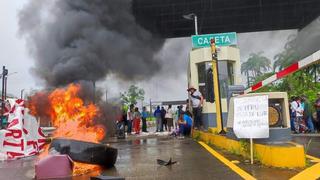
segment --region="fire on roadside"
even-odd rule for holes
[[[71,84],[64,88],[58,88],[48,94],[47,93],[47,97],[50,108],[45,108],[50,118],[52,124],[56,129],[53,135],[53,138],[62,138],[78,140],[82,141],[98,143],[104,138],[105,134],[105,129],[101,126],[95,125],[93,121],[95,117],[99,116],[99,108],[95,105],[93,103],[85,104],[83,99],[80,98],[79,93],[82,87],[78,84]],[[101,170],[101,167],[97,165],[86,164],[82,163],[74,162],[73,175],[78,175],[83,174],[89,172],[93,170],[97,171]],[[31,97],[30,105],[31,113],[37,115],[37,110],[35,105],[37,93],[35,97]],[[48,146],[43,153],[41,153],[40,158],[44,157],[48,155]],[[42,92],[37,95],[44,95]]]

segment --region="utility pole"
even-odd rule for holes
[[[93,102],[95,105],[96,101],[96,81],[94,80],[92,81],[93,85]]]
[[[150,97],[150,108],[149,117],[151,120],[152,115],[151,117],[152,113],[152,102]]]
[[[1,130],[3,125],[4,111],[5,107],[6,91],[6,81],[8,73],[8,70],[4,67],[6,66],[3,66],[2,73],[2,94],[1,98],[2,96],[1,101],[2,99],[1,104],[1,112],[0,125]]]
[[[106,94],[105,99],[106,97],[106,104],[108,101],[108,90],[106,90]]]
[[[25,89],[21,89],[21,94],[19,95],[21,95],[20,99],[23,99],[23,93]]]
[[[220,131],[219,134],[226,134],[223,127],[222,111],[221,104],[221,96],[220,91],[219,74],[218,61],[217,52],[214,39],[211,39],[211,45],[212,61],[213,79],[214,94],[215,98],[216,110],[216,115],[217,127]]]

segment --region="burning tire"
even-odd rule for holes
[[[92,164],[96,164],[101,165],[106,167],[110,167],[114,166],[115,163],[117,158],[117,149],[111,147],[107,145],[95,143],[81,141],[69,139],[68,139],[57,138],[52,140],[50,147],[50,149],[53,148],[57,151],[62,154],[66,154],[70,156],[72,160],[85,163]]]

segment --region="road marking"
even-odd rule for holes
[[[314,165],[308,168],[307,168],[296,175],[289,180],[293,180],[308,179],[316,179],[320,177],[320,159],[316,157],[310,155],[306,155],[306,157],[314,161],[315,162],[317,162],[318,163]]]
[[[206,150],[226,165],[235,172],[243,178],[247,180],[256,180],[256,178],[255,178],[248,173],[243,170],[230,161],[220,154],[214,150],[209,146],[204,143],[205,142],[199,141],[198,142],[199,144],[203,146]]]
[[[314,160],[314,162],[320,162],[320,159],[316,157],[310,155],[306,155],[306,157],[312,160]]]
[[[296,175],[289,180],[293,180],[310,179],[316,179],[320,177],[320,163],[318,163],[304,170]]]

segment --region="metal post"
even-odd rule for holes
[[[21,97],[19,98],[23,99],[23,95],[24,89],[21,89]]]
[[[106,102],[108,102],[108,90],[106,90],[106,94],[105,99],[106,97]]]
[[[217,128],[220,129],[220,130],[219,134],[223,134],[227,133],[224,131],[223,125],[222,112],[221,103],[221,99],[219,77],[218,60],[216,48],[214,39],[211,39],[211,45],[212,61],[213,79],[214,92],[216,108],[216,112]]]
[[[150,100],[150,108],[149,117],[151,121],[152,115],[151,117],[152,113],[152,108],[151,97]]]
[[[4,113],[4,109],[5,105],[4,102],[5,96],[4,98],[5,93],[4,95],[5,91],[4,93],[5,79],[5,66],[3,66],[2,73],[2,93],[1,98],[2,96],[1,101],[2,99],[1,104],[1,110],[0,125],[0,129],[2,129],[2,120]]]
[[[7,94],[7,78],[9,77],[5,76],[4,77],[4,100],[6,100]]]
[[[93,102],[95,105],[96,101],[96,83],[93,79],[92,84],[93,82]]]
[[[197,17],[195,14],[194,16],[195,30],[195,35],[198,35],[198,28]]]
[[[141,111],[142,113],[143,105],[143,100],[141,98]]]
[[[250,154],[251,160],[251,164],[253,164],[253,140],[254,139],[250,138]]]

